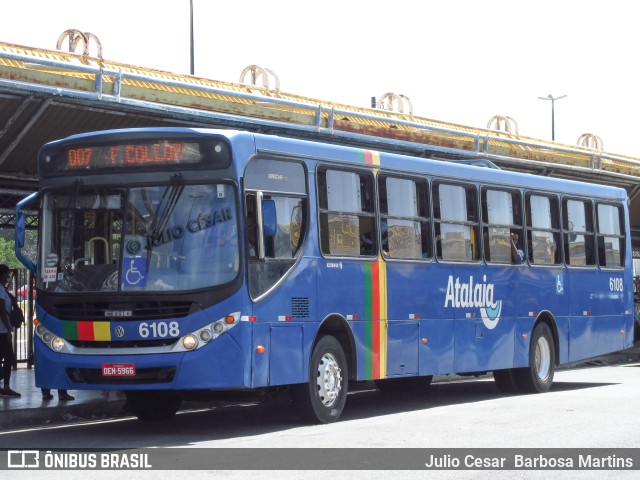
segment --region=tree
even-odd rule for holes
[[[25,268],[16,257],[15,254],[15,242],[13,238],[13,230],[5,229],[1,229],[0,238],[0,263],[5,264],[11,268]],[[26,232],[25,245],[23,249],[23,254],[34,261],[37,256],[37,232],[31,230]]]

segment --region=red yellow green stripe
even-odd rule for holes
[[[77,321],[63,321],[63,337],[68,340],[91,341],[111,341],[110,322]]]
[[[371,165],[380,165],[380,153],[376,151],[368,150],[360,150],[358,153],[359,161],[366,164]]]
[[[365,329],[365,378],[370,379],[386,378],[387,352],[387,287],[386,264],[380,257],[377,261],[364,265],[365,289],[365,311],[367,322]]]

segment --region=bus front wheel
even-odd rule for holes
[[[335,337],[327,335],[320,338],[314,348],[311,358],[309,369],[309,383],[294,385],[292,389],[292,399],[295,409],[302,420],[314,423],[330,423],[336,421],[340,417],[346,402],[348,387],[348,374],[346,358],[341,346]]]
[[[545,323],[538,323],[534,329],[531,340],[529,351],[529,366],[521,369],[516,369],[515,376],[516,382],[520,390],[524,392],[537,393],[543,393],[549,391],[553,381],[555,366],[556,355],[553,335],[549,326]]]
[[[127,401],[126,408],[140,420],[151,421],[157,421],[166,419],[175,415],[179,408],[181,403],[181,399],[179,395],[173,392],[153,391],[125,391]]]

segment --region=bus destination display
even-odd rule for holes
[[[166,141],[151,143],[131,143],[112,145],[88,146],[67,149],[60,155],[55,155],[54,165],[50,165],[54,170],[65,171],[83,169],[87,170],[126,167],[180,164],[198,164],[202,159],[200,144],[195,142]],[[51,156],[47,156],[44,161],[49,164],[52,160]]]

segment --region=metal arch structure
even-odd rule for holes
[[[380,97],[377,101],[377,109],[404,114],[406,109],[408,118],[413,118],[413,106],[411,101],[406,95],[387,92]]]
[[[225,127],[311,139],[443,160],[488,160],[505,169],[620,186],[627,189],[632,205],[633,226],[640,234],[640,159],[604,152],[593,143],[573,146],[522,136],[511,124],[508,131],[469,127],[416,116],[410,101],[404,95],[386,94],[378,101],[385,109],[357,107],[281,92],[278,78],[272,71],[255,66],[247,67],[241,76],[241,82],[251,73],[253,84],[232,83],[132,66],[102,59],[101,46],[96,57],[90,56],[88,44],[94,36],[74,30],[63,32],[60,46],[68,38],[72,52],[39,49],[0,42],[0,173],[0,208],[6,227],[11,225],[11,203],[37,189],[36,158],[38,148],[46,142],[73,134],[102,129],[161,126]],[[74,53],[81,46],[82,53]]]
[[[497,115],[492,116],[487,124],[487,129],[490,129],[516,135],[519,135],[519,129],[516,120],[509,116]]]
[[[262,79],[262,88],[264,93],[269,96],[273,94],[274,96],[279,97],[280,93],[280,82],[278,76],[271,70],[267,68],[263,68],[257,65],[252,65],[245,67],[240,75],[239,82],[243,84],[251,85],[257,88],[259,79]],[[275,85],[274,89],[270,89],[270,79],[274,81]],[[246,78],[249,73],[250,75],[249,79],[250,83],[246,83]]]

